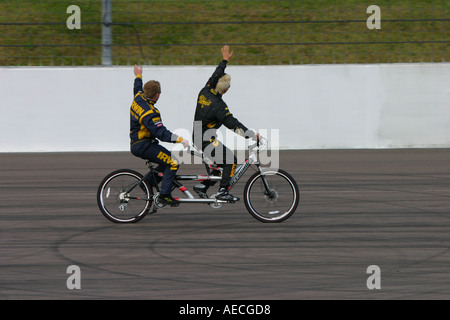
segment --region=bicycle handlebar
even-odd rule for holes
[[[258,151],[266,149],[268,146],[268,141],[266,138],[262,137],[260,137],[260,139],[256,141],[257,142],[253,144],[248,147],[249,151],[251,152],[255,149]]]

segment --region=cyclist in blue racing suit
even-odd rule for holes
[[[233,152],[217,139],[215,132],[222,124],[239,135],[257,140],[260,139],[260,135],[248,129],[232,115],[227,105],[221,97],[229,90],[231,78],[225,71],[228,61],[233,56],[233,51],[229,52],[229,46],[225,45],[221,50],[223,59],[219,64],[203,89],[199,92],[198,96],[196,109],[194,117],[193,142],[196,147],[202,150],[207,157],[214,159],[217,165],[223,167],[222,177],[218,194],[216,195],[216,199],[234,202],[240,199],[229,193],[230,181],[233,176],[236,166],[237,160]],[[207,180],[201,184],[194,186],[194,190],[202,197],[206,197],[206,190],[215,183]]]
[[[164,204],[173,206],[177,206],[180,202],[171,196],[171,192],[173,181],[179,166],[177,161],[167,149],[159,144],[158,139],[165,142],[180,143],[185,147],[189,147],[189,142],[181,137],[174,134],[163,125],[160,112],[155,106],[160,96],[161,92],[160,82],[154,80],[148,81],[143,87],[142,74],[142,67],[134,66],[134,73],[136,77],[134,81],[134,98],[130,110],[130,127],[131,153],[136,156],[150,161],[159,164],[159,168],[163,173],[163,175],[159,199]]]

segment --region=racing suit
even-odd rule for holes
[[[251,138],[256,134],[248,129],[232,115],[227,105],[223,100],[221,95],[215,89],[218,81],[225,73],[225,69],[227,64],[227,60],[223,60],[219,64],[205,86],[199,93],[194,117],[193,138],[193,144],[204,152],[204,154],[219,165],[223,167],[222,179],[220,183],[220,188],[228,188],[231,178],[234,174],[234,170],[236,166],[237,160],[233,152],[223,145],[220,141],[216,139],[216,130],[223,125],[238,134],[247,138]]]
[[[167,129],[163,124],[159,110],[154,106],[156,102],[145,97],[143,93],[143,83],[142,78],[139,74],[134,81],[134,98],[130,110],[130,127],[131,153],[136,156],[150,161],[159,164],[157,170],[162,171],[163,175],[160,194],[170,195],[174,178],[179,167],[178,162],[166,148],[160,145],[158,139],[164,142],[180,143],[182,139]]]

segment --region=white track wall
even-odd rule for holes
[[[248,127],[261,131],[272,141],[272,145],[281,149],[384,148],[450,147],[450,63],[420,64],[324,65],[290,66],[233,66],[232,61],[226,70],[232,77],[232,87],[224,97],[232,113]],[[0,152],[109,151],[129,151],[129,108],[133,98],[132,90],[134,78],[133,67],[2,67],[0,71]],[[162,83],[162,95],[156,106],[161,110],[164,125],[191,140],[192,121],[198,93],[216,66],[191,66],[169,67],[144,66],[143,81],[155,79]],[[228,138],[232,136],[223,131],[226,145],[239,147],[243,141]]]

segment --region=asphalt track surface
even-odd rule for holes
[[[110,171],[121,168],[145,171],[145,163],[127,153],[56,153],[0,154],[0,299],[125,299],[204,300],[213,299],[236,300],[359,299],[450,299],[450,149],[404,149],[400,150],[313,150],[280,152],[280,166],[294,176],[300,186],[301,202],[295,214],[285,222],[273,224],[261,223],[248,214],[242,202],[214,209],[205,204],[186,204],[176,208],[165,208],[135,224],[113,224],[101,215],[96,202],[96,193],[99,182]],[[81,289],[68,290],[66,282],[70,274],[66,270],[71,264],[80,267]],[[369,289],[367,283],[372,274],[367,268],[372,265],[379,266],[381,289]],[[202,167],[183,165],[178,173],[196,173]],[[237,185],[234,194],[241,194],[250,170]]]

